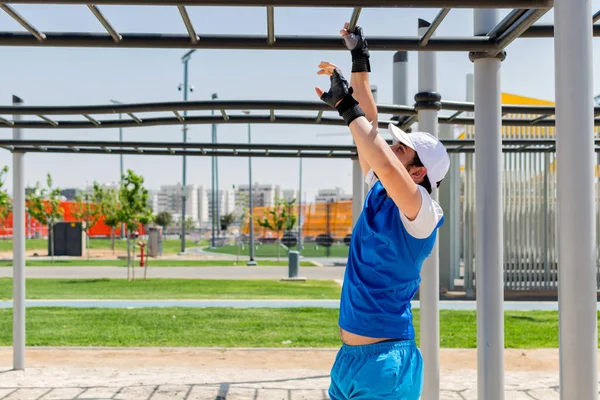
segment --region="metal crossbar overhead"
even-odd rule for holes
[[[600,35],[600,11],[593,15],[589,0],[100,0],[92,4],[84,0],[13,0],[10,4],[85,5],[107,32],[42,32],[9,4],[0,2],[0,8],[25,29],[18,32],[0,31],[0,47],[172,48],[191,49],[320,50],[347,51],[338,36],[275,35],[276,7],[336,7],[353,10],[349,19],[351,28],[357,24],[363,9],[388,8],[436,8],[440,11],[430,24],[423,20],[417,35],[402,37],[369,37],[369,50],[374,51],[418,51],[423,56],[433,55],[422,52],[467,51],[475,66],[474,90],[478,104],[443,100],[435,90],[435,63],[420,62],[420,72],[432,85],[421,85],[416,105],[378,105],[379,113],[391,117],[377,121],[381,129],[392,123],[409,130],[425,114],[422,124],[436,130],[437,124],[479,125],[479,135],[462,140],[441,138],[450,153],[464,153],[472,175],[472,153],[476,152],[477,196],[477,286],[480,290],[478,298],[478,397],[493,400],[504,399],[502,352],[504,344],[502,324],[502,232],[501,153],[556,153],[561,159],[557,172],[557,199],[561,229],[557,233],[560,261],[559,310],[561,361],[561,398],[565,400],[597,397],[597,345],[595,265],[593,259],[595,240],[593,229],[595,219],[592,189],[594,152],[600,153],[600,141],[590,139],[593,126],[600,126],[600,107],[593,109],[590,83],[592,75],[591,40]],[[261,157],[357,159],[355,146],[332,146],[223,143],[133,142],[62,140],[23,140],[22,129],[91,129],[169,125],[263,123],[345,125],[323,102],[273,101],[241,101],[175,102],[87,106],[39,107],[24,106],[22,100],[15,96],[12,107],[0,107],[0,128],[13,128],[13,140],[0,140],[0,148],[13,152],[14,209],[15,213],[13,321],[14,369],[25,369],[25,300],[24,153],[113,154],[230,157]],[[500,100],[501,61],[505,58],[504,50],[518,38],[551,38],[555,36],[557,107],[502,106]],[[198,35],[186,6],[260,7],[266,10],[266,35]],[[177,9],[188,34],[166,34],[159,32],[119,33],[100,10],[106,5],[153,6],[170,6]],[[454,8],[474,8],[474,31],[472,36],[435,36],[438,29]],[[527,127],[556,127],[556,139],[502,139],[502,126]],[[426,377],[422,400],[439,400],[439,372],[435,366]],[[430,297],[421,321],[434,332],[440,329],[435,297]],[[433,349],[429,339],[424,358],[425,364],[438,366],[439,348]],[[431,289],[439,271],[425,271],[423,285]],[[538,20],[553,8],[556,24],[537,24]],[[512,9],[505,18],[499,20],[497,9]],[[113,119],[116,114],[127,114],[130,119]],[[312,111],[312,115],[297,115],[294,111]],[[249,110],[263,111],[262,115],[248,115]],[[578,209],[577,216],[569,215],[571,209]],[[169,114],[160,117],[150,114],[157,112]],[[212,115],[203,115],[202,111],[213,111]],[[576,239],[582,231],[585,240]]]
[[[344,125],[343,120],[337,116],[323,117],[323,113],[331,110],[321,102],[299,101],[230,101],[215,100],[209,101],[166,102],[154,103],[93,105],[87,106],[0,106],[0,115],[34,115],[40,117],[42,121],[32,119],[15,121],[0,117],[0,128],[59,129],[99,129],[121,127],[131,127],[208,124],[243,124],[250,123],[257,124],[274,123],[278,124],[329,125]],[[502,126],[530,126],[551,127],[556,125],[555,108],[550,106],[537,106],[503,105],[501,114],[510,115],[502,119]],[[474,103],[441,100],[441,110],[454,112],[451,116],[443,115],[438,118],[440,124],[474,125],[475,121],[473,117],[460,117],[465,112],[472,113],[475,109]],[[405,117],[401,120],[379,120],[379,126],[385,128],[390,123],[394,123],[406,129],[418,121],[416,106],[391,105],[379,104],[378,113]],[[217,110],[222,116],[206,115],[187,115],[184,119],[179,112],[204,111]],[[140,113],[167,112],[173,113],[173,117],[139,117]],[[84,116],[88,121],[68,119],[52,120],[47,115],[60,116]],[[128,114],[132,120],[114,119],[102,119],[97,116],[122,114]],[[283,111],[314,111],[316,116],[294,115],[279,113]],[[239,110],[251,110],[268,111],[269,115],[249,115]],[[596,126],[600,126],[600,107],[594,107],[594,113]],[[521,114],[528,117],[522,119]],[[231,110],[240,112],[235,114]]]

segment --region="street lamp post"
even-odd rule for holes
[[[249,165],[249,199],[248,203],[249,207],[249,261],[247,262],[247,266],[255,266],[258,264],[254,259],[254,237],[253,214],[253,201],[252,178],[252,159],[250,155],[248,159]],[[251,144],[251,125],[252,124],[248,123],[248,144]],[[245,114],[250,114],[250,111],[244,111]]]
[[[300,156],[299,163],[299,182],[298,205],[298,253],[301,254],[302,238],[302,159]]]
[[[212,216],[212,227],[211,244],[211,248],[215,249],[215,233],[218,228],[218,199],[217,200],[218,192],[218,182],[216,176],[217,172],[218,173],[216,157],[212,155],[211,159],[212,163],[211,168],[211,178],[212,182],[211,187],[212,194],[211,198]],[[212,141],[213,145],[216,141],[216,125],[212,123]],[[213,93],[210,99],[214,100],[218,98],[217,93]],[[214,115],[214,110],[215,109],[211,110],[211,115]]]
[[[119,154],[120,160],[120,177],[119,182],[123,182],[124,167],[123,158],[123,154]],[[124,237],[125,226],[124,223],[121,223],[120,238],[123,239]],[[123,131],[121,125],[119,128],[119,140],[122,144],[123,140]],[[116,100],[109,100],[114,104],[123,104],[123,103]],[[122,113],[119,113],[119,119],[121,122],[122,118]]]
[[[181,225],[181,253],[184,253],[186,248],[186,160],[186,156],[183,154],[182,179],[182,202]],[[181,58],[184,65],[184,74],[183,93],[184,101],[188,101],[188,63],[192,54],[197,50],[190,50]],[[184,122],[183,129],[183,142],[187,143],[187,126]],[[187,115],[187,111],[184,110],[184,121]]]

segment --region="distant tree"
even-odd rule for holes
[[[160,211],[155,217],[154,221],[157,225],[161,226],[165,231],[167,227],[168,227],[173,224],[173,219],[172,214],[167,211]]]
[[[293,229],[296,222],[296,216],[294,213],[294,207],[295,199],[288,201],[283,198],[276,198],[274,206],[268,208],[265,214],[260,218],[256,218],[257,225],[270,230],[276,232],[277,240],[277,259],[280,260],[281,237],[280,232]]]
[[[87,255],[89,259],[89,232],[98,222],[102,215],[102,202],[103,192],[100,186],[94,181],[93,192],[86,191],[83,193],[77,193],[75,197],[75,202],[72,210],[72,214],[75,219],[82,222],[84,232],[86,233],[86,243]]]
[[[187,217],[185,222],[186,230],[186,231],[190,231],[196,228],[196,224],[192,217]]]
[[[231,226],[234,222],[236,217],[234,213],[230,213],[222,216],[221,215],[220,222],[220,227],[221,231],[227,231],[230,225]]]
[[[4,187],[7,171],[8,173],[8,166],[5,166],[0,172],[0,227],[4,228],[10,215],[12,211],[12,200]]]
[[[51,255],[52,263],[54,263],[54,242],[53,229],[54,225],[62,219],[64,214],[64,210],[60,205],[60,198],[61,194],[59,188],[53,188],[51,175],[47,173],[47,188],[41,188],[38,181],[35,187],[26,196],[26,206],[29,214],[35,219],[43,225],[49,226]]]
[[[127,240],[127,256],[128,280],[130,276],[129,268],[132,266],[131,247],[131,240],[133,233],[137,231],[141,225],[147,225],[153,218],[152,211],[149,202],[148,190],[143,186],[144,178],[140,175],[135,174],[132,170],[128,170],[126,175],[123,178],[119,194],[120,207],[118,211],[119,221],[125,223],[128,231]],[[135,270],[133,267],[132,275],[132,279],[135,280]],[[133,249],[135,255],[135,243]]]

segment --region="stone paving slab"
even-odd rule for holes
[[[288,370],[224,368],[213,369],[183,368],[157,368],[122,371],[109,368],[66,368],[45,367],[28,369],[24,371],[3,371],[0,375],[0,400],[102,400],[107,399],[142,400],[328,400],[327,390],[329,383],[328,370]],[[558,381],[558,372],[507,372],[505,376],[505,400],[559,400]],[[470,370],[442,371],[440,400],[477,400],[476,371]]]

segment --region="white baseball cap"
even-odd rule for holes
[[[423,164],[427,171],[427,175],[434,191],[437,186],[437,183],[443,180],[449,169],[450,163],[450,159],[446,149],[442,142],[434,136],[425,132],[416,132],[409,134],[405,132],[393,124],[389,124],[388,130],[393,138],[394,144],[399,142],[414,150]]]

